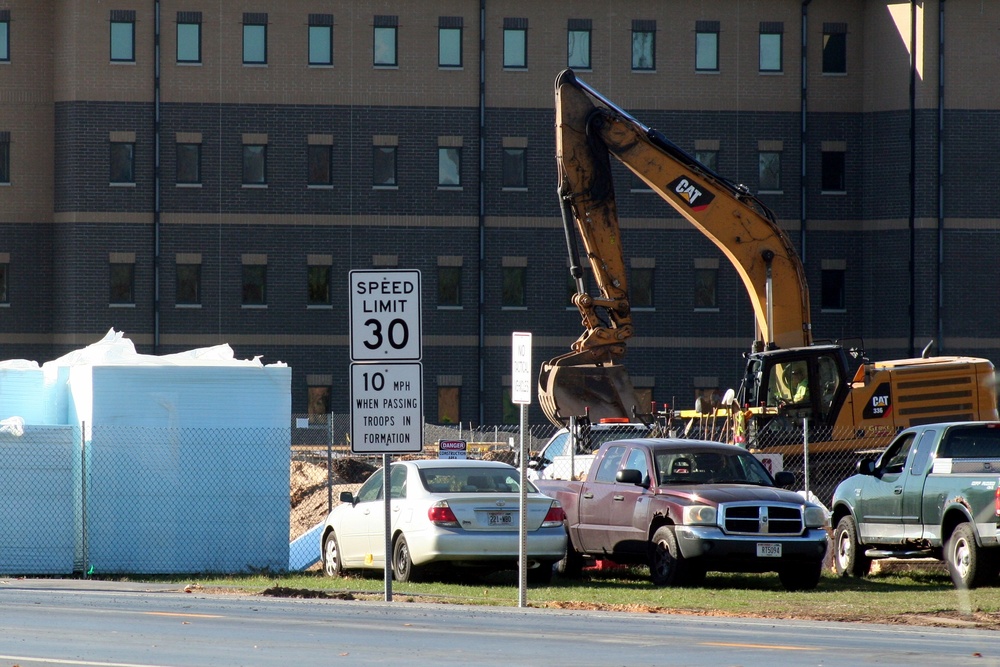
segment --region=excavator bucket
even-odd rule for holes
[[[605,418],[633,418],[633,410],[641,413],[643,406],[639,406],[634,387],[625,366],[612,364],[556,365],[546,362],[540,369],[538,388],[539,402],[548,419],[555,425],[564,426],[570,417],[588,414],[593,423]]]

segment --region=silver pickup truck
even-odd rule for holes
[[[901,431],[877,459],[861,459],[857,474],[841,482],[834,493],[832,515],[834,530],[834,565],[841,576],[867,576],[874,558],[934,558],[945,562],[957,588],[971,588],[995,581],[1000,573],[1000,422],[958,422],[917,426]]]

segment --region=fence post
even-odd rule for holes
[[[803,433],[804,455],[804,483],[806,499],[808,502],[809,498],[810,489],[809,458],[809,417],[803,417]]]
[[[86,453],[86,429],[85,422],[81,422],[81,529],[81,546],[83,574],[87,577],[88,571],[88,560],[87,517],[87,476]]]
[[[328,472],[327,479],[328,513],[332,511],[333,507],[333,477],[332,456],[333,440],[335,436],[334,423],[334,416],[331,412],[328,416],[329,420],[327,451],[327,460]]]

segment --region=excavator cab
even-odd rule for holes
[[[750,447],[763,448],[771,444],[782,444],[801,439],[803,420],[808,418],[811,429],[830,429],[848,390],[848,364],[843,348],[837,345],[818,345],[807,347],[772,350],[748,354],[741,404],[751,407],[753,414],[750,431]]]

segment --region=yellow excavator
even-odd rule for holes
[[[576,293],[571,300],[580,312],[584,331],[567,353],[543,363],[539,376],[539,400],[545,414],[555,425],[564,426],[570,416],[588,415],[590,419],[641,418],[651,412],[649,405],[639,405],[632,382],[622,362],[633,327],[626,268],[609,158],[619,160],[724,252],[744,284],[753,307],[758,333],[745,357],[745,371],[740,387],[724,407],[731,439],[753,450],[802,453],[802,424],[809,423],[812,452],[870,449],[884,443],[897,431],[910,425],[952,420],[997,419],[997,398],[993,364],[987,359],[959,356],[928,356],[929,344],[920,358],[870,362],[859,344],[814,344],[810,319],[809,293],[802,262],[770,210],[746,189],[717,175],[655,130],[647,127],[578,78],[571,69],[560,73],[555,81],[556,151],[562,215]],[[588,294],[578,246],[579,235],[600,295]]]

